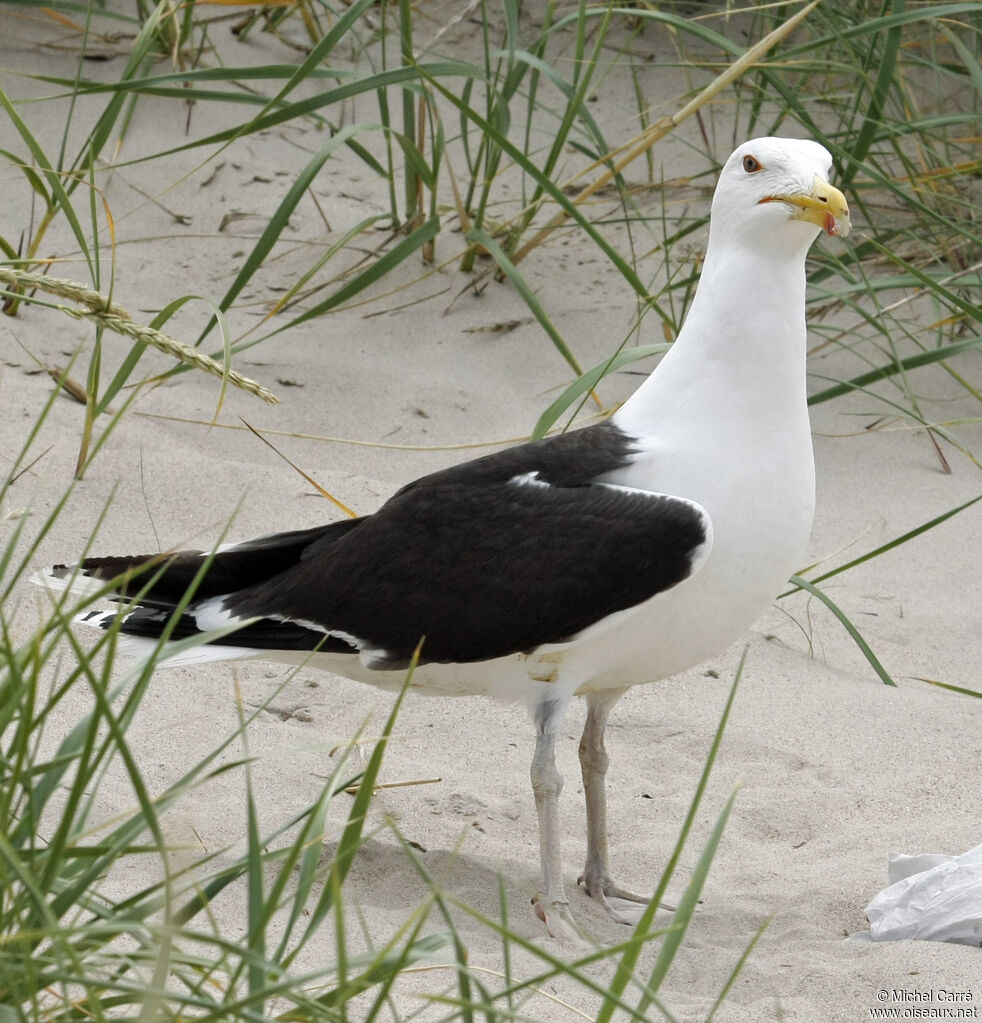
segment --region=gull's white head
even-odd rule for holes
[[[833,160],[827,150],[814,141],[763,137],[745,142],[730,155],[721,172],[712,204],[711,237],[731,243],[770,247],[783,251],[808,247],[821,230],[832,236],[845,236],[850,229],[848,204],[841,192],[828,182]]]

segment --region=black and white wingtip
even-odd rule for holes
[[[45,590],[53,602],[64,606],[65,601],[73,601],[80,609],[71,617],[74,623],[105,631],[119,629],[116,644],[118,654],[126,661],[142,663],[154,659],[157,664],[173,666],[252,657],[261,654],[244,646],[227,645],[213,646],[205,628],[196,628],[195,615],[185,612],[176,623],[170,639],[162,644],[160,638],[176,608],[146,606],[139,603],[129,609],[99,609],[87,606],[98,600],[108,600],[121,604],[130,604],[132,598],[124,593],[125,584],[114,588],[113,580],[91,572],[83,565],[57,565],[35,572],[30,581]],[[226,622],[220,636],[235,635],[229,629],[234,623]],[[200,642],[183,642],[200,635]]]
[[[117,629],[117,648],[127,659],[148,660],[167,666],[264,657],[299,661],[319,649],[356,656],[362,645],[344,633],[331,633],[313,622],[297,622],[278,615],[254,616],[229,606],[237,593],[296,563],[311,542],[327,535],[344,534],[347,522],[314,529],[275,534],[240,543],[222,545],[213,552],[183,551],[175,554],[90,558],[77,565],[58,565],[37,574],[32,581],[44,587],[54,599],[76,598],[81,606],[73,618],[76,623],[104,630]],[[94,609],[86,606],[100,598],[123,606],[113,610]]]

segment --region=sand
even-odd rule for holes
[[[611,845],[616,877],[630,888],[653,889],[678,834],[744,647],[748,650],[743,680],[699,819],[670,890],[677,898],[730,791],[740,791],[690,932],[662,991],[679,1020],[702,1019],[757,929],[771,920],[716,1019],[857,1022],[904,996],[961,992],[982,1003],[979,950],[927,942],[860,944],[846,938],[865,929],[864,906],[885,883],[889,851],[961,853],[979,842],[978,757],[982,702],[925,684],[931,678],[980,690],[979,505],[907,545],[830,581],[826,590],[858,626],[898,685],[884,686],[832,614],[802,594],[780,601],[742,643],[680,677],[632,691],[617,708],[609,730]],[[244,417],[335,496],[359,512],[369,512],[398,486],[423,472],[524,437],[571,373],[512,287],[488,279],[476,294],[455,263],[429,271],[414,258],[357,302],[249,349],[235,363],[281,396],[277,408],[230,390],[216,418],[217,382],[198,373],[183,374],[142,395],[73,492],[68,509],[37,551],[37,565],[74,559],[89,541],[94,521],[109,506],[92,551],[122,553],[211,544],[218,539],[309,526],[340,514],[240,423]],[[554,955],[576,954],[544,933],[527,905],[537,883],[536,821],[527,777],[533,737],[524,710],[479,699],[441,701],[419,697],[405,703],[383,769],[383,781],[440,780],[381,792],[345,892],[351,918],[360,912],[375,943],[385,941],[427,895],[385,821],[392,819],[448,893],[495,917],[501,876],[514,929]],[[101,178],[118,238],[113,297],[140,319],[187,292],[218,300],[294,175],[324,137],[303,125],[248,138],[206,164],[203,150],[122,168]],[[312,671],[244,663],[160,671],[129,737],[151,787],[159,791],[236,726],[236,690],[250,707],[271,701],[249,730],[262,827],[270,831],[315,798],[332,764],[328,752],[363,726],[376,735],[392,703],[391,695]],[[979,493],[979,468],[948,444],[945,475],[925,433],[902,419],[863,429],[884,407],[861,395],[812,410],[820,494],[810,556],[830,568],[897,536]],[[559,330],[585,367],[604,358],[631,329],[637,306],[619,276],[578,232],[556,237],[522,267]],[[285,287],[353,222],[385,209],[385,192],[349,154],[343,153],[321,173],[314,188],[331,230],[306,199],[268,265],[230,313],[233,337],[256,327]],[[93,332],[54,311],[28,307],[0,324],[0,399],[3,460],[22,443],[53,388],[16,342],[48,364],[88,363]],[[35,448],[46,453],[18,482],[0,516],[25,507],[40,521],[60,496],[74,466],[83,415],[82,406],[58,397]],[[166,820],[175,843],[213,850],[242,838],[244,795],[240,772],[190,794]],[[566,873],[574,913],[601,945],[626,936],[574,886],[585,843],[575,748],[583,713],[577,705],[570,714],[559,764],[568,781],[562,804]],[[71,75],[74,54],[39,44],[67,33],[7,14],[0,65]],[[184,141],[185,109],[165,100],[142,100],[120,154],[127,160]],[[912,377],[925,415],[948,420],[978,414],[945,373],[929,368]],[[579,988],[557,985],[524,1006],[530,1017],[545,1020],[590,1019],[593,1003]],[[501,970],[500,943],[490,931],[462,912],[457,922],[475,970]],[[28,224],[30,196],[17,172],[4,163],[0,215],[7,238]],[[655,177],[676,180],[708,169],[683,144],[687,129],[655,150]],[[616,74],[599,93],[597,110],[618,141],[634,131]],[[67,106],[55,101],[23,109],[45,146],[57,147]],[[259,32],[244,45],[226,39],[226,58],[244,63],[294,57]],[[695,215],[705,209],[709,177],[667,191],[668,216]],[[51,272],[88,281],[71,236],[57,224],[42,251],[69,260]],[[821,351],[810,362],[815,374],[849,376],[864,368],[849,352]],[[395,996],[406,1012],[450,977],[408,977]],[[608,406],[632,391],[651,361],[604,382],[600,392]],[[192,110],[190,138],[227,124],[228,112],[200,103]],[[192,340],[209,314],[200,302],[184,310],[166,329]],[[244,893],[237,888],[218,904],[229,935],[242,934]],[[2,86],[16,97],[54,90],[4,70]],[[720,159],[737,131],[722,108],[711,122]],[[131,805],[132,795],[121,776],[106,787],[107,812]],[[73,119],[72,137],[82,139],[99,104],[87,101]],[[448,260],[461,246],[459,234],[442,232],[437,260]],[[647,214],[661,217],[660,193],[649,190],[637,199]],[[982,450],[977,425],[955,429],[968,450]],[[107,335],[107,362],[117,364],[129,344]],[[60,723],[66,731],[88,703],[80,692]],[[85,70],[112,79],[123,57]],[[648,318],[640,342],[662,340],[655,318]],[[531,954],[512,964],[518,976],[538,969]],[[329,956],[332,937],[326,927],[313,952]],[[978,381],[977,353],[958,367]],[[167,368],[165,358],[151,354],[140,369]],[[21,621],[42,605],[26,594]],[[647,233],[635,241],[641,252],[656,247]],[[657,281],[659,256],[641,265]],[[358,242],[383,242],[382,230]]]

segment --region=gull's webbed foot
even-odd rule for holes
[[[591,876],[586,872],[578,878],[577,883],[583,887],[589,896],[606,910],[608,914],[615,922],[635,927],[650,902],[650,897],[631,892],[615,884],[605,875]],[[675,907],[662,903],[659,908],[674,911]]]

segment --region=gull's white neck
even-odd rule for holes
[[[764,610],[805,557],[814,507],[814,472],[805,385],[804,254],[810,237],[804,236],[796,253],[726,252],[711,246],[692,307],[676,342],[649,379],[614,416],[614,423],[635,440],[636,450],[629,464],[608,475],[609,483],[684,497],[699,503],[710,515],[713,537],[711,551],[696,576],[674,589],[671,609],[651,608],[650,630],[653,635],[686,635],[685,658],[667,659],[657,677],[711,655],[738,637]],[[647,665],[651,650],[638,649],[638,665]]]
[[[725,431],[730,428],[766,434],[808,421],[805,400],[805,282],[804,259],[812,233],[795,231],[785,246],[762,248],[735,244],[710,245],[696,294],[678,339],[652,375],[614,416],[616,424],[634,437],[664,436],[676,427],[691,432],[694,420],[704,419],[713,424],[718,440],[726,443]]]

